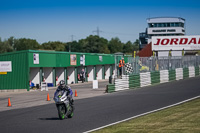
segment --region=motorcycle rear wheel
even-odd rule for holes
[[[74,107],[71,106],[71,111],[69,112],[71,112],[68,116],[68,118],[72,118],[74,114]]]
[[[59,117],[61,120],[65,119],[66,109],[65,111],[65,106],[63,105],[59,105],[58,108],[58,113]]]

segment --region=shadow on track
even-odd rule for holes
[[[59,120],[61,119],[57,118],[53,117],[55,118],[39,118],[39,120]]]

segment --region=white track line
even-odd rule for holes
[[[178,105],[182,104],[189,101],[199,98],[200,98],[200,96],[198,96],[191,98],[177,103],[175,104],[174,104],[161,108],[148,112],[138,115],[132,117],[119,121],[118,121],[114,123],[109,124],[98,128],[94,129],[84,132],[84,133],[88,133],[102,129],[106,127],[121,123],[122,122],[124,122],[135,118],[149,114],[155,112],[165,109]]]

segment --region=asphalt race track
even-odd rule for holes
[[[78,133],[87,131],[96,128],[118,121],[160,108],[200,95],[200,77],[193,78],[177,81],[171,82],[143,88],[132,90],[123,91],[96,97],[77,100],[75,102],[75,116],[71,119],[59,120],[55,104],[51,104],[33,107],[21,109],[18,109],[0,112],[0,133],[9,133],[13,132],[18,133],[53,133],[57,132],[61,133],[65,132],[70,133]]]

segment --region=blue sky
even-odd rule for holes
[[[200,35],[200,0],[168,0],[164,1],[156,0],[85,0],[31,0],[27,1],[23,0],[14,0],[6,1],[0,0],[0,36],[2,40],[6,39],[13,35],[16,38],[27,38],[36,39],[40,43],[51,41],[57,41],[68,42],[72,40],[71,35],[74,35],[73,39],[76,40],[83,39],[90,35],[96,35],[95,31],[99,26],[100,32],[100,36],[109,40],[114,37],[118,37],[123,42],[131,41],[134,42],[139,36],[139,32],[144,32],[147,25],[146,19],[150,17],[163,17],[167,16],[174,17],[181,17],[186,19],[186,35]]]

